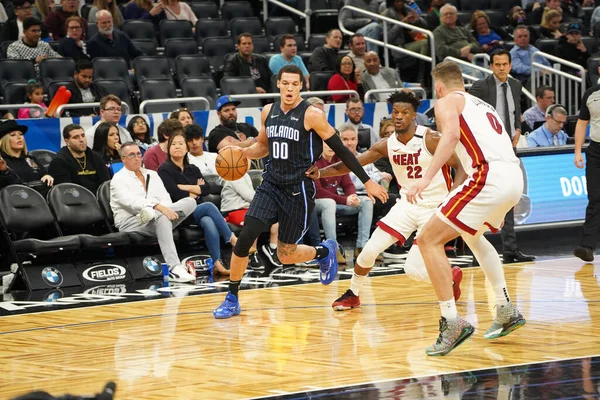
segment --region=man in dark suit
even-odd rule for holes
[[[511,69],[511,57],[508,51],[501,49],[493,52],[490,57],[490,68],[494,74],[473,83],[469,93],[479,98],[495,107],[498,113],[502,117],[505,128],[512,140],[514,149],[519,141],[521,130],[521,118],[520,97],[522,86],[519,81],[509,76]],[[516,235],[514,229],[514,208],[506,214],[501,234],[503,245],[503,258],[505,263],[533,261],[536,257],[523,254],[518,248],[516,242]]]
[[[76,69],[74,75],[74,80],[71,84],[67,85],[67,89],[72,93],[68,103],[72,104],[89,103],[98,102],[104,97],[109,94],[104,88],[92,82],[93,76],[93,63],[89,60],[80,60],[76,65]],[[73,109],[67,111],[69,117],[77,117],[93,115],[98,115],[99,111],[98,107],[94,108]]]

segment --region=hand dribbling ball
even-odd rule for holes
[[[229,147],[220,151],[217,156],[215,162],[215,168],[217,172],[224,180],[231,181],[236,181],[246,174],[249,168],[249,164],[248,160],[244,155],[241,149],[237,147]]]

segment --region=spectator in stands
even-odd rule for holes
[[[158,1],[154,4],[152,0],[130,0],[125,7],[124,16],[125,20],[150,20],[158,27],[160,21],[166,18],[164,3],[162,1]]]
[[[244,219],[255,193],[252,180],[249,174],[247,173],[236,181],[225,181],[221,194],[221,205],[220,209],[227,222],[240,227],[244,225]],[[278,222],[270,226],[270,237],[269,244],[261,247],[262,251],[272,264],[278,267],[284,266],[277,257],[277,246]],[[251,248],[250,253],[255,253],[251,250],[256,250],[257,244],[257,239]],[[257,263],[251,261],[254,269]]]
[[[104,122],[97,127],[92,148],[103,160],[110,171],[110,167],[113,162],[120,162],[121,158],[119,154],[119,150],[121,146],[118,129],[114,125]]]
[[[366,69],[362,74],[363,89],[365,93],[373,89],[395,89],[404,86],[398,74],[397,70],[387,67],[381,67],[380,58],[376,52],[366,52],[364,61]],[[374,96],[381,102],[385,102],[391,92],[389,93],[380,93]]]
[[[88,147],[85,132],[81,126],[76,124],[69,124],[63,128],[63,138],[66,145],[60,149],[55,159],[53,159],[49,167],[49,174],[54,177],[54,184],[67,183],[74,183],[83,186],[95,194],[99,186],[104,182],[110,179],[110,173],[102,158]]]
[[[192,197],[186,197],[173,203],[160,178],[156,172],[142,167],[140,150],[134,142],[123,143],[120,152],[124,166],[113,178],[110,183],[111,195],[110,205],[114,215],[114,224],[119,231],[140,233],[157,237],[162,255],[169,268],[169,279],[176,282],[195,282],[195,276],[190,274],[185,266],[181,264],[173,238],[172,230],[192,214],[196,207],[196,202]]]
[[[433,32],[435,40],[436,51],[436,55],[439,61],[441,61],[448,56],[456,57],[469,62],[472,60],[474,54],[481,52],[478,42],[473,36],[468,28],[457,26],[457,8],[450,4],[447,4],[441,8],[441,25],[436,28]],[[473,74],[473,69],[461,66],[466,73]]]
[[[164,4],[164,9],[167,19],[172,20],[185,20],[189,21],[192,25],[193,31],[198,20],[198,19],[191,9],[187,3],[176,0],[161,0]]]
[[[338,29],[332,29],[327,32],[325,45],[314,49],[310,58],[308,68],[309,72],[322,71],[334,71],[338,57],[338,53],[342,44],[342,32]]]
[[[216,153],[224,147],[230,145],[235,145],[241,147],[248,147],[255,143],[258,135],[257,129],[247,123],[237,122],[237,106],[241,103],[238,101],[234,101],[232,97],[228,96],[221,96],[216,103],[217,116],[219,117],[221,124],[217,126],[210,132],[208,140],[208,152]]]
[[[531,12],[527,16],[529,26],[530,25],[534,25],[541,24],[548,11],[554,10],[562,14],[561,4],[561,0],[548,0],[545,2],[545,6],[541,6],[539,2],[535,2]]]
[[[431,0],[430,6],[429,13],[423,17],[427,25],[429,30],[433,30],[440,25],[440,16],[441,18],[440,9],[447,3],[446,0]]]
[[[291,34],[286,34],[281,37],[280,54],[277,54],[271,57],[269,61],[269,68],[273,75],[276,75],[283,66],[292,64],[298,66],[301,70],[304,76],[305,82],[305,88],[309,91],[309,73],[301,57],[297,55],[297,46],[295,37]]]
[[[580,65],[587,72],[587,60],[589,59],[590,55],[582,40],[582,34],[581,25],[578,23],[573,23],[568,25],[566,35],[559,39],[559,42],[554,53],[560,55],[560,57],[571,62]],[[565,72],[575,75],[580,76],[580,71],[576,69],[564,66],[561,69]]]
[[[359,132],[363,131],[367,131],[367,134],[370,139],[370,146],[379,140],[378,136],[374,128],[370,125],[363,123],[362,120],[364,116],[364,109],[363,102],[358,98],[351,98],[346,101],[346,106],[345,113],[348,119],[348,123],[352,125]],[[366,149],[361,149],[362,151]]]
[[[356,195],[356,190],[352,182],[349,173],[341,176],[322,178],[315,180],[316,190],[315,211],[320,215],[322,224],[326,239],[337,240],[336,225],[336,215],[354,215],[358,214],[358,235],[356,244],[356,248],[362,248],[365,244],[369,236],[373,213],[373,202],[366,196],[360,197]],[[322,158],[315,164],[318,168],[322,168],[339,161],[334,152],[324,142]],[[354,127],[350,125],[342,125],[338,129],[341,136],[348,130],[355,131]],[[338,189],[342,190],[343,194],[338,194]],[[341,254],[337,254],[339,259]]]
[[[364,96],[364,91],[362,83],[362,75],[357,70],[352,58],[348,56],[339,57],[335,67],[335,74],[330,79],[328,83],[327,90],[331,91],[342,90],[352,90],[357,91],[360,98]],[[340,94],[335,94],[330,96],[335,103],[342,103],[347,101],[350,97],[350,95]]]
[[[253,53],[253,36],[249,33],[243,33],[238,37],[237,46],[238,52],[232,57],[228,58],[225,62],[224,69],[224,77],[251,77],[255,84],[257,93],[267,93],[269,90],[271,77],[272,75],[269,69],[266,59],[261,55]]]
[[[512,67],[511,74],[525,86],[529,80],[531,73],[531,59],[534,52],[539,51],[536,47],[530,44],[530,30],[524,25],[518,25],[513,32],[515,46],[510,51],[512,62]],[[540,57],[536,57],[536,62],[541,63],[550,67],[550,64],[546,58]]]
[[[56,5],[55,0],[35,0],[34,5],[32,12],[32,16],[39,19],[39,20],[44,21],[50,12],[56,11]]]
[[[26,88],[26,98],[25,104],[36,104],[42,107],[44,112],[40,112],[39,109],[27,108],[21,108],[18,112],[18,119],[42,118],[47,108],[43,101],[44,96],[43,87],[40,83],[34,80],[30,80]]]
[[[357,33],[357,34],[352,35],[348,43],[348,46],[350,50],[349,57],[351,57],[355,64],[358,71],[357,73],[362,73],[365,69],[364,60],[366,49],[366,42],[362,34]]]
[[[96,16],[96,24],[98,28],[98,32],[92,37],[87,42],[89,54],[92,58],[101,57],[114,57],[123,58],[127,64],[131,69],[131,63],[136,57],[145,55],[132,42],[126,34],[113,28],[113,22],[112,15],[106,10],[99,10]]]
[[[217,153],[213,153],[204,151],[204,142],[205,140],[204,129],[200,126],[196,124],[192,124],[184,127],[184,131],[188,148],[189,149],[187,157],[189,163],[194,165],[199,168],[200,171],[204,176],[209,175],[218,175],[215,168],[215,164]]]
[[[24,31],[23,24],[24,20],[33,16],[32,8],[32,3],[28,0],[14,0],[13,3],[15,18],[8,19],[2,29],[2,41],[21,41],[24,37]],[[41,27],[42,31],[41,37],[45,38],[49,37],[43,24]]]
[[[172,112],[169,117],[171,119],[175,119],[179,121],[181,123],[182,127],[186,127],[187,126],[195,123],[194,117],[192,113],[186,108],[182,108]]]
[[[108,95],[107,91],[103,87],[98,85],[92,81],[93,77],[93,63],[88,59],[82,59],[77,62],[73,82],[66,86],[71,94],[68,104],[80,104],[85,103],[100,102],[102,98]],[[73,117],[90,116],[95,116],[99,112],[98,108],[82,108],[80,109],[71,109],[66,111],[67,116]]]
[[[389,174],[392,177],[388,190],[389,193],[399,194],[399,188],[398,183],[394,174],[390,161],[388,157],[383,157],[373,163],[380,172]],[[379,139],[383,139],[388,137],[395,133],[395,126],[394,119],[390,118],[386,118],[380,122],[379,135]]]
[[[537,104],[526,110],[523,114],[526,124],[532,129],[536,129],[536,123],[541,123],[546,121],[546,109],[555,102],[555,92],[551,87],[542,85],[537,88],[535,93],[536,97],[536,102]]]
[[[185,198],[193,198],[197,205],[192,214],[193,219],[197,225],[201,227],[204,232],[206,246],[214,263],[214,271],[221,275],[229,275],[229,271],[224,266],[221,260],[220,238],[234,247],[238,239],[232,232],[218,208],[211,202],[204,202],[203,197],[210,193],[210,184],[206,182],[198,167],[188,162],[186,138],[181,130],[173,133],[168,140],[168,159],[158,168],[158,173],[173,203]]]
[[[568,136],[563,130],[563,128],[567,121],[567,111],[562,105],[551,105],[547,110],[544,124],[530,133],[527,137],[527,143],[528,147],[558,146],[566,144]]]
[[[29,17],[23,21],[23,29],[24,35],[23,39],[14,42],[8,46],[7,53],[7,58],[12,59],[25,59],[34,61],[34,66],[39,80],[40,77],[39,64],[43,59],[50,58],[61,58],[60,54],[54,51],[48,43],[40,40],[41,34],[41,21],[33,17]]]
[[[167,160],[168,142],[169,138],[174,134],[183,132],[183,128],[180,122],[174,119],[166,119],[158,127],[157,131],[158,137],[158,145],[152,147],[145,152],[143,156],[143,161],[145,168],[155,171],[158,171],[159,167]]]
[[[64,38],[67,33],[65,29],[67,19],[72,16],[80,16],[78,11],[79,5],[79,0],[61,0],[62,7],[51,12],[47,16],[44,23],[52,37],[54,41],[58,41]],[[84,37],[87,30],[87,21],[83,18],[84,30]]]
[[[88,17],[88,22],[95,23],[97,18],[97,12],[101,10],[105,10],[109,11],[112,17],[113,22],[116,26],[120,26],[124,21],[123,16],[116,3],[116,0],[94,0],[93,4],[89,12]]]
[[[28,153],[24,135],[27,131],[28,127],[24,125],[19,125],[13,120],[0,122],[0,159],[4,160],[0,165],[0,188],[12,184],[18,184],[41,181],[44,189],[53,186],[54,178],[48,173],[44,167],[35,157]],[[3,170],[3,164],[9,168]]]
[[[121,143],[133,141],[128,131],[124,128],[118,125],[122,115],[122,102],[117,96],[110,94],[103,97],[100,101],[100,113],[101,119],[99,121],[86,131],[86,136],[88,143],[94,143],[94,137],[96,128],[103,122],[107,122],[118,127]]]
[[[559,29],[561,22],[562,18],[562,14],[558,11],[554,10],[550,10],[545,14],[539,29],[539,35],[540,39],[545,38],[554,39],[558,39],[563,36]]]
[[[346,29],[376,40],[381,40],[383,31],[378,22],[363,14],[346,9],[341,11],[340,16],[341,21]],[[379,15],[379,0],[346,0],[344,5],[353,6]],[[378,46],[371,43],[366,43],[367,50],[372,51],[378,51]]]
[[[510,39],[509,35],[499,27],[492,27],[488,15],[483,11],[477,10],[472,15],[470,22],[470,26],[474,33],[474,37],[477,39],[482,50],[490,54],[495,50],[503,47],[504,41]]]
[[[151,131],[149,126],[146,120],[143,116],[136,116],[131,118],[127,126],[127,129],[134,141],[140,148],[142,155],[151,147],[157,144],[157,142],[151,135]]]
[[[76,62],[83,59],[89,60],[90,56],[87,50],[87,46],[83,39],[84,26],[82,17],[72,16],[67,19],[66,24],[67,35],[62,39],[60,40],[58,52],[65,57],[69,57],[75,60]]]

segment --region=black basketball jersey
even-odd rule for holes
[[[281,185],[297,184],[306,179],[305,172],[321,155],[323,146],[322,138],[314,130],[307,131],[304,126],[304,115],[310,104],[304,100],[286,114],[282,111],[279,102],[273,103],[265,122],[265,130],[268,138],[269,148],[269,153],[263,178],[274,184]]]

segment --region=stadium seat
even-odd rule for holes
[[[297,50],[299,52],[305,51],[306,49],[303,36],[301,35],[294,35],[296,40]],[[277,52],[280,51],[282,38],[283,35],[279,35],[277,36],[271,39],[271,40],[273,44],[273,50]]]
[[[489,9],[500,10],[507,14],[510,9],[511,8],[516,5],[522,6],[521,5],[521,1],[519,0],[490,0],[490,1]]]
[[[507,25],[507,20],[506,13],[500,10],[485,10],[485,12],[488,16],[490,20],[490,25],[497,27],[503,27]]]
[[[154,24],[150,21],[146,20],[126,20],[122,25],[121,29],[131,40],[142,39],[151,40],[156,44],[156,36]]]
[[[84,4],[81,8],[80,11],[80,15],[82,19],[88,20],[89,18],[89,13],[91,9],[91,8],[88,4]]]
[[[79,236],[82,250],[126,246],[130,243],[129,234],[120,232],[112,233],[109,226],[93,193],[81,186],[71,183],[63,183],[52,187],[47,196],[49,205],[62,232]]]
[[[138,87],[145,79],[172,79],[172,76],[167,58],[160,56],[142,56],[136,58],[133,64],[135,72],[135,76],[138,84]]]
[[[0,221],[4,228],[2,232],[9,246],[10,252],[20,266],[22,262],[19,255],[28,254],[48,254],[78,250],[80,246],[80,240],[78,236],[60,236],[53,216],[43,196],[32,188],[24,185],[10,185],[0,191]],[[37,238],[44,229],[49,233],[43,238]]]
[[[196,25],[195,33],[195,37],[198,45],[202,47],[205,39],[209,37],[223,37],[228,36],[228,29],[226,21],[221,19],[213,19],[209,20],[199,20]]]
[[[54,158],[56,158],[57,154],[53,151],[44,149],[37,149],[29,152],[29,154],[33,156],[47,169]]]
[[[256,86],[253,80],[249,77],[225,77],[221,79],[220,84],[221,92],[229,95],[242,94],[249,94],[256,93]],[[238,107],[261,107],[262,103],[260,99],[243,99]]]
[[[119,79],[111,80],[106,80],[104,79],[95,81],[95,84],[105,89],[107,92],[116,96],[122,101],[126,102],[130,107],[130,113],[134,111],[132,108],[133,104],[130,93],[131,93],[127,83],[131,80],[124,81]]]
[[[558,44],[558,39],[540,39],[536,41],[535,47],[536,47],[541,51],[549,54],[554,55],[554,50]]]
[[[172,39],[167,39],[164,45],[164,56],[168,58],[174,59],[180,55],[195,55],[199,54],[198,44],[194,38],[174,38]]]
[[[230,22],[231,35],[237,43],[238,36],[242,33],[250,33],[253,35],[263,35],[263,29],[261,21],[256,17],[239,17],[237,18],[233,18]]]
[[[96,24],[94,23],[89,23],[88,21],[88,24],[86,34],[86,38],[88,38],[88,40],[98,33],[98,28]]]
[[[161,99],[169,99],[177,97],[175,83],[170,79],[146,79],[140,82],[139,81],[140,97],[140,101],[142,102],[146,100]],[[144,111],[146,113],[170,112],[180,107],[178,104],[171,103],[169,104],[158,104],[147,106]]]
[[[585,36],[580,37],[584,45],[590,54],[594,54],[598,52],[598,42],[596,38],[595,37],[587,36],[583,35]]]
[[[159,25],[159,34],[160,44],[164,46],[167,39],[178,38],[193,38],[194,36],[191,23],[189,21],[179,20],[162,20]]]
[[[206,38],[203,43],[203,47],[202,52],[210,61],[214,71],[219,71],[223,69],[225,55],[236,51],[234,41],[231,37],[215,37],[213,38]]]
[[[333,71],[315,71],[309,75],[309,79],[311,91],[320,91],[327,90],[328,83],[330,79],[334,73]]]
[[[40,69],[41,81],[45,91],[48,91],[50,83],[57,81],[67,82],[68,81],[74,81],[75,65],[75,61],[70,58],[48,58],[42,60],[39,64]]]
[[[93,59],[93,81],[108,80],[120,80],[126,83],[129,90],[133,89],[129,76],[129,72],[127,64],[122,58],[114,57],[98,57]]]
[[[133,39],[132,42],[135,46],[147,56],[153,56],[158,55],[158,52],[156,44],[153,40],[147,39]]]
[[[15,41],[5,41],[0,44],[0,51],[2,55],[2,57],[6,58],[7,56],[7,51],[8,47]]]
[[[265,22],[265,33],[268,37],[273,38],[280,35],[287,34],[297,34],[297,26],[293,19],[289,17],[269,17]]]
[[[490,8],[490,1],[488,0],[471,0],[467,1],[461,2],[461,6],[460,11],[467,11],[472,12],[478,10],[485,10],[489,8]]]
[[[52,41],[48,43],[54,51],[59,52],[60,42],[58,41]]]
[[[57,81],[51,81],[46,90],[46,92],[50,101],[54,98],[54,96],[61,86],[67,86],[74,81],[72,81],[66,80],[68,81],[55,80]]]
[[[308,39],[308,51],[312,52],[314,50],[318,47],[325,45],[326,41],[326,35],[324,34],[311,34]]]
[[[272,51],[271,46],[271,44],[268,38],[262,35],[258,36],[254,36],[253,39],[254,50],[253,51],[254,53],[261,54],[268,53]],[[276,52],[279,53],[279,51]]]
[[[219,10],[217,4],[213,1],[207,1],[203,2],[194,2],[188,3],[195,15],[199,19],[214,19],[219,18]]]
[[[182,90],[182,97],[205,97],[209,101],[210,109],[214,109],[216,100],[218,98],[216,86],[215,82],[211,77],[197,78],[188,77],[180,81]],[[200,110],[204,108],[198,103],[190,102],[186,102],[186,107],[192,110]]]
[[[254,17],[254,14],[251,5],[248,1],[225,1],[221,7],[221,16],[224,20],[229,21],[235,18],[250,17]]]
[[[177,79],[180,87],[184,87],[181,82],[187,78],[208,78],[212,77],[210,62],[208,58],[202,55],[196,54],[198,55],[180,55],[175,58],[175,70]]]
[[[25,82],[18,82],[14,83],[8,83],[4,88],[4,103],[9,104],[22,104],[27,101],[29,101],[26,96],[26,88],[28,84]]]
[[[600,77],[600,73],[598,71],[598,67],[600,67],[600,56],[593,56],[595,57],[590,57],[587,62],[588,64],[588,71],[590,80],[592,85],[596,85]]]
[[[468,28],[470,29],[470,21],[472,13],[473,12],[465,11],[458,11],[457,14],[458,24]]]
[[[582,7],[583,17],[583,22],[585,26],[590,27],[591,23],[591,17],[595,9],[595,7]]]
[[[34,67],[34,65],[31,60],[7,59],[0,59],[0,87],[3,87],[9,83],[15,83],[22,82],[26,83],[31,79],[36,79],[36,73]]]

